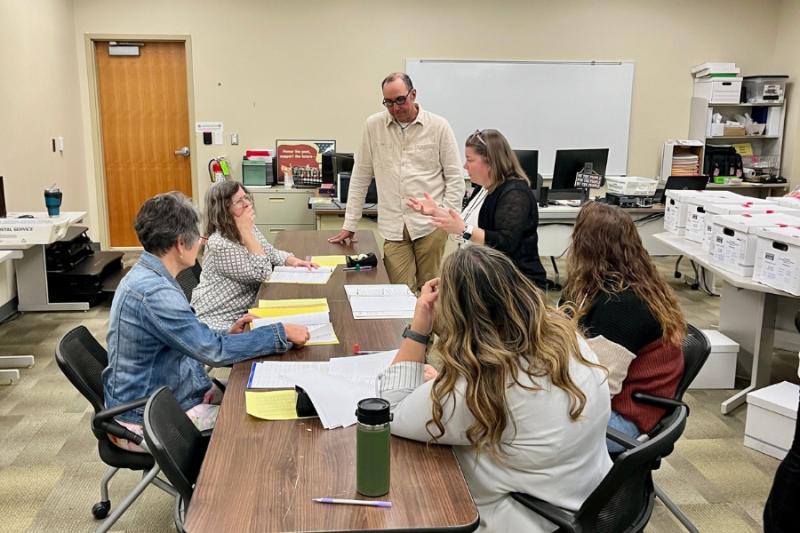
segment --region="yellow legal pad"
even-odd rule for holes
[[[320,266],[325,266],[334,267],[340,265],[346,265],[346,256],[342,255],[322,255],[311,257],[311,261],[316,264]]]
[[[296,407],[297,393],[293,390],[263,391],[253,391],[245,390],[246,407],[246,411],[249,415],[266,420],[286,420],[297,419]]]
[[[249,313],[261,318],[280,317],[292,315],[329,312],[330,310],[326,298],[314,298],[310,299],[294,299],[272,300],[259,300],[259,307],[249,309]]]

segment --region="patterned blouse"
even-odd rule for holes
[[[231,241],[216,232],[209,237],[206,247],[199,285],[193,290],[191,303],[199,320],[216,330],[226,330],[253,305],[258,291],[262,282],[270,278],[274,266],[281,266],[293,254],[275,249],[257,228],[252,229],[267,255],[259,256],[251,254],[244,245]]]

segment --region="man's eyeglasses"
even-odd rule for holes
[[[396,105],[400,106],[406,103],[408,97],[413,90],[413,88],[404,96],[400,96],[394,99],[384,99],[382,102],[383,105],[388,108],[391,108]]]
[[[476,130],[473,135],[479,142],[485,146],[487,146],[486,142],[485,141],[482,137],[482,130]]]
[[[208,240],[208,236],[201,235],[199,238],[200,242],[204,245],[207,244]]]
[[[253,205],[253,199],[252,195],[248,194],[243,196],[237,200],[233,201],[231,205],[238,208],[242,208]]]

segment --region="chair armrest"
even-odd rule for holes
[[[149,398],[141,398],[136,400],[115,406],[114,408],[105,409],[94,415],[92,421],[92,425],[95,430],[108,433],[120,438],[125,439],[140,445],[143,443],[143,437],[123,427],[114,420],[115,417],[123,413],[145,405]]]
[[[607,427],[606,430],[606,436],[613,441],[627,449],[632,449],[636,447],[641,443],[635,439],[613,428]]]
[[[673,399],[656,396],[640,392],[634,392],[631,397],[637,401],[655,406],[669,409],[684,406],[688,409],[688,405],[681,401]]]
[[[579,527],[575,522],[574,515],[570,512],[527,494],[514,492],[509,495],[515,500],[536,513],[556,524],[564,531],[571,532],[576,532],[580,531]]]

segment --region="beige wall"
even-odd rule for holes
[[[208,148],[197,141],[194,163],[202,194],[207,184],[205,165],[210,157],[223,154],[233,161],[236,174],[245,147],[272,147],[276,138],[335,137],[340,150],[351,151],[356,147],[365,117],[380,108],[379,81],[387,72],[403,68],[406,58],[534,59],[620,59],[636,61],[629,158],[629,173],[654,176],[658,168],[660,149],[665,139],[686,137],[692,84],[688,68],[707,60],[736,61],[746,73],[771,69],[780,1],[746,0],[663,1],[637,0],[504,1],[499,2],[408,0],[401,3],[354,0],[267,1],[261,0],[218,2],[193,0],[145,1],[75,0],[76,44],[83,49],[83,34],[190,35],[192,44],[195,119],[222,121],[225,125],[225,146]],[[88,125],[89,94],[84,51],[79,49],[83,122]],[[713,31],[717,28],[747,28],[748,39],[730,31]],[[230,132],[240,133],[241,146],[228,145]],[[419,101],[425,106],[425,87],[419,87]],[[94,174],[91,157],[87,157],[89,176]],[[84,135],[88,151],[91,147],[88,128]]]
[[[774,73],[790,75],[794,83],[790,85],[785,132],[782,167],[783,174],[789,179],[792,187],[800,186],[800,92],[798,84],[800,80],[800,33],[800,2],[796,0],[781,0],[780,5],[776,42],[774,66]]]
[[[62,210],[85,210],[89,206],[86,200],[87,186],[83,151],[84,131],[81,125],[82,108],[79,93],[79,73],[74,45],[75,35],[73,4],[72,0],[0,0],[0,175],[4,175],[6,203],[9,210],[44,211],[43,189],[56,182],[64,192]],[[7,302],[16,294],[11,273],[11,264],[0,265],[0,304]],[[51,152],[51,137],[64,136],[66,149],[63,154]]]
[[[0,80],[2,123],[14,126],[0,128],[0,174],[16,182],[9,187],[16,208],[40,208],[42,187],[56,180],[64,186],[66,209],[88,208],[95,238],[102,238],[96,189],[90,90],[85,39],[86,34],[160,36],[188,35],[191,40],[194,120],[213,120],[225,123],[225,146],[205,147],[197,137],[194,165],[199,195],[207,188],[205,165],[211,156],[226,155],[233,163],[237,176],[244,148],[272,146],[277,137],[333,137],[342,151],[352,151],[358,142],[364,117],[380,108],[379,81],[387,72],[404,68],[405,58],[527,59],[622,59],[636,62],[629,156],[630,174],[655,175],[664,139],[686,137],[692,84],[688,68],[704,61],[735,61],[746,74],[780,70],[800,76],[796,28],[800,18],[796,0],[540,0],[536,1],[410,0],[399,2],[364,0],[234,0],[224,1],[198,0],[0,0],[0,59],[4,72],[15,73]],[[786,162],[800,161],[800,141],[795,133],[798,98],[791,104],[787,127],[792,135]],[[63,157],[49,153],[49,137],[64,134],[68,148]],[[229,146],[229,133],[239,133],[241,146]],[[425,87],[419,87],[419,101],[425,105]]]

